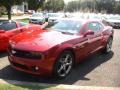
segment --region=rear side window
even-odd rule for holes
[[[99,31],[99,27],[98,23],[95,23],[93,22],[88,24],[88,29],[94,31],[95,32]]]
[[[103,30],[104,26],[103,28],[103,25],[97,22],[92,22],[88,24],[88,29],[93,31],[96,32],[100,32],[98,31]]]
[[[1,23],[0,25],[0,29],[8,31],[9,30],[11,30],[17,28],[16,23],[14,22],[4,22],[6,23]]]

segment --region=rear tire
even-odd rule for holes
[[[61,79],[66,77],[71,71],[73,67],[74,56],[73,56],[72,52],[67,50],[68,51],[64,51],[59,57],[56,61],[55,65],[54,66],[54,71],[53,72],[55,73],[53,73],[55,77]]]

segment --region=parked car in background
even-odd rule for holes
[[[99,50],[102,50],[102,52],[107,53],[111,52],[112,43],[113,37],[113,28],[109,26],[104,26],[101,21],[93,20],[82,20],[76,19],[78,20],[72,19],[63,19],[58,22],[52,26],[43,30],[36,30],[23,32],[22,34],[17,35],[9,40],[9,47],[8,51],[9,55],[8,56],[11,66],[16,69],[24,72],[36,75],[45,75],[43,76],[53,75],[58,78],[64,78],[70,73],[72,69],[74,64],[79,62],[81,61],[89,55]]]
[[[82,13],[71,13],[70,16],[71,14],[70,18],[83,19],[85,19],[85,15]]]
[[[24,22],[10,21],[4,20],[0,20],[0,51],[6,51],[8,46],[9,39],[14,36],[20,33],[25,31],[31,27],[34,27],[35,25],[23,23]]]
[[[63,13],[48,13],[48,21],[50,22],[54,22],[58,20],[60,20],[60,19],[65,17],[65,14]]]
[[[107,17],[107,21],[112,27],[116,28],[120,28],[120,15],[112,15]]]
[[[89,14],[88,19],[95,19],[100,20],[104,19],[101,14],[97,14],[91,13],[93,14]]]
[[[25,11],[25,14],[31,14],[35,13],[35,10],[29,10]]]
[[[42,24],[44,22],[44,18],[43,13],[36,13],[32,14],[32,15],[29,19],[30,24],[31,23],[38,24]]]

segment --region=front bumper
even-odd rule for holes
[[[115,28],[120,28],[120,23],[114,22],[115,23],[111,22],[110,25]]]
[[[8,57],[9,60],[12,67],[17,70],[22,71],[26,73],[32,74],[35,75],[46,76],[50,76],[52,73],[53,67],[54,61],[53,63],[50,59],[48,60],[36,60],[23,58],[17,57],[14,56],[9,54]]]
[[[114,27],[119,27],[120,29],[120,23],[114,23]]]

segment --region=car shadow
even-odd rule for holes
[[[1,79],[10,80],[26,81],[31,82],[47,83],[52,84],[69,84],[69,85],[73,84],[78,81],[81,80],[90,80],[90,78],[86,78],[86,75],[92,71],[96,68],[100,66],[102,64],[106,62],[112,58],[114,54],[113,52],[112,52],[108,54],[104,54],[98,53],[94,54],[91,56],[90,56],[85,60],[79,64],[76,64],[78,65],[74,68],[73,69],[71,73],[65,78],[60,80],[58,79],[54,79],[54,76],[53,78],[49,77],[38,77],[31,75],[15,70],[9,65],[4,68],[0,70],[0,77]]]
[[[0,58],[7,56],[7,53],[5,52],[0,52]]]

